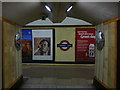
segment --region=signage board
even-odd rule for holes
[[[41,29],[39,30],[32,30],[32,43],[33,49],[32,56],[32,60],[53,60],[53,30],[51,29]]]
[[[95,29],[76,29],[76,62],[83,61],[94,61],[95,59],[95,46],[96,48],[95,40],[96,42],[95,37]]]

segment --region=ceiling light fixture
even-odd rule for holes
[[[68,13],[73,7],[74,6],[70,6],[67,10]]]
[[[50,13],[51,11],[50,6],[49,8],[46,4],[45,6],[46,8]]]

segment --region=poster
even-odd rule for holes
[[[95,61],[95,46],[96,48],[95,41],[95,29],[76,29],[76,62],[83,61]]]
[[[33,60],[53,60],[53,34],[52,29],[41,29],[39,30],[32,30],[32,39],[33,43],[32,41],[33,50],[32,55]]]
[[[22,31],[22,59],[25,60],[31,60],[32,58],[32,30],[25,29],[23,30]]]
[[[73,27],[74,28],[70,27],[71,28],[67,27],[62,27],[64,28],[60,27],[62,28],[56,28],[55,31],[55,62],[75,62],[75,28]]]

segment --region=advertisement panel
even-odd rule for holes
[[[27,29],[23,29],[22,32],[22,59],[25,60],[31,60],[32,58],[32,30],[30,29],[31,30]]]
[[[56,28],[55,31],[55,62],[75,62],[75,28],[70,28],[72,27],[68,28],[69,27],[65,28],[66,27],[62,28]]]
[[[42,29],[38,30],[32,30],[32,42],[33,40],[32,45],[33,47],[32,60],[53,60],[53,30],[51,29]]]
[[[76,62],[85,61],[95,61],[95,46],[96,48],[95,41],[96,41],[95,38],[95,29],[90,28],[92,29],[86,29],[88,28],[84,29],[86,28],[82,29],[76,29]]]

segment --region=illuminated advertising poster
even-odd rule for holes
[[[83,61],[95,61],[95,46],[96,48],[95,41],[95,29],[76,29],[76,62]]]
[[[42,29],[40,30],[32,30],[32,39],[33,43],[32,41],[33,51],[33,56],[32,54],[33,58],[32,56],[33,60],[53,60],[52,55],[53,57],[53,46],[52,48],[53,44],[53,34],[52,29],[43,29],[45,30]]]
[[[24,29],[22,31],[22,59],[25,60],[33,58],[32,57],[32,30]]]

